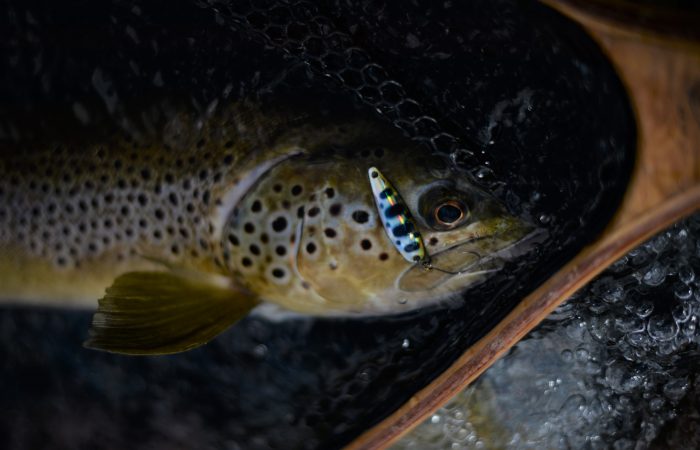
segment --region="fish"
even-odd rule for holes
[[[107,136],[22,149],[14,147],[0,151],[0,297],[3,302],[97,308],[85,347],[117,353],[146,355],[175,353],[201,346],[253,311],[259,309],[310,316],[353,317],[403,313],[450,297],[480,283],[514,257],[529,250],[538,228],[511,214],[494,196],[475,186],[446,159],[429,153],[390,127],[362,117],[331,118],[283,108],[261,108],[253,103],[242,101],[220,108],[203,118],[184,113],[174,114],[151,135],[139,138],[118,131]]]

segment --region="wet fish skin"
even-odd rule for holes
[[[404,312],[449,296],[483,280],[507,254],[503,253],[534,229],[508,213],[492,196],[475,187],[439,157],[428,155],[394,131],[361,119],[338,122],[297,114],[292,121],[282,112],[264,112],[245,103],[225,108],[201,122],[182,114],[172,117],[153,141],[134,141],[118,136],[73,150],[67,146],[12,153],[0,161],[0,299],[91,307],[101,297],[88,344],[94,348],[130,354],[170,353],[199,346],[226,328],[220,311],[229,311],[231,324],[263,301],[285,310],[312,315],[370,315]],[[383,227],[367,176],[369,167],[378,167],[390,180],[414,218],[434,269],[430,271],[403,258],[391,240],[394,232]],[[192,321],[204,324],[194,332]]]

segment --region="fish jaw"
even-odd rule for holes
[[[404,292],[421,293],[428,295],[445,295],[451,293],[460,292],[481,282],[489,275],[499,271],[503,267],[504,263],[532,250],[534,246],[544,241],[548,235],[545,230],[536,228],[510,215],[473,224],[458,233],[453,232],[438,245],[434,243],[430,258],[430,266],[414,266],[403,272],[397,281],[397,289]]]

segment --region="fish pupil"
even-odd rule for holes
[[[461,218],[463,214],[461,210],[457,206],[450,204],[444,204],[439,207],[436,213],[436,216],[439,221],[446,224],[451,224],[457,221]]]

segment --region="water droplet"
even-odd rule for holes
[[[402,341],[402,348],[407,349],[410,347],[410,340],[406,338]]]

